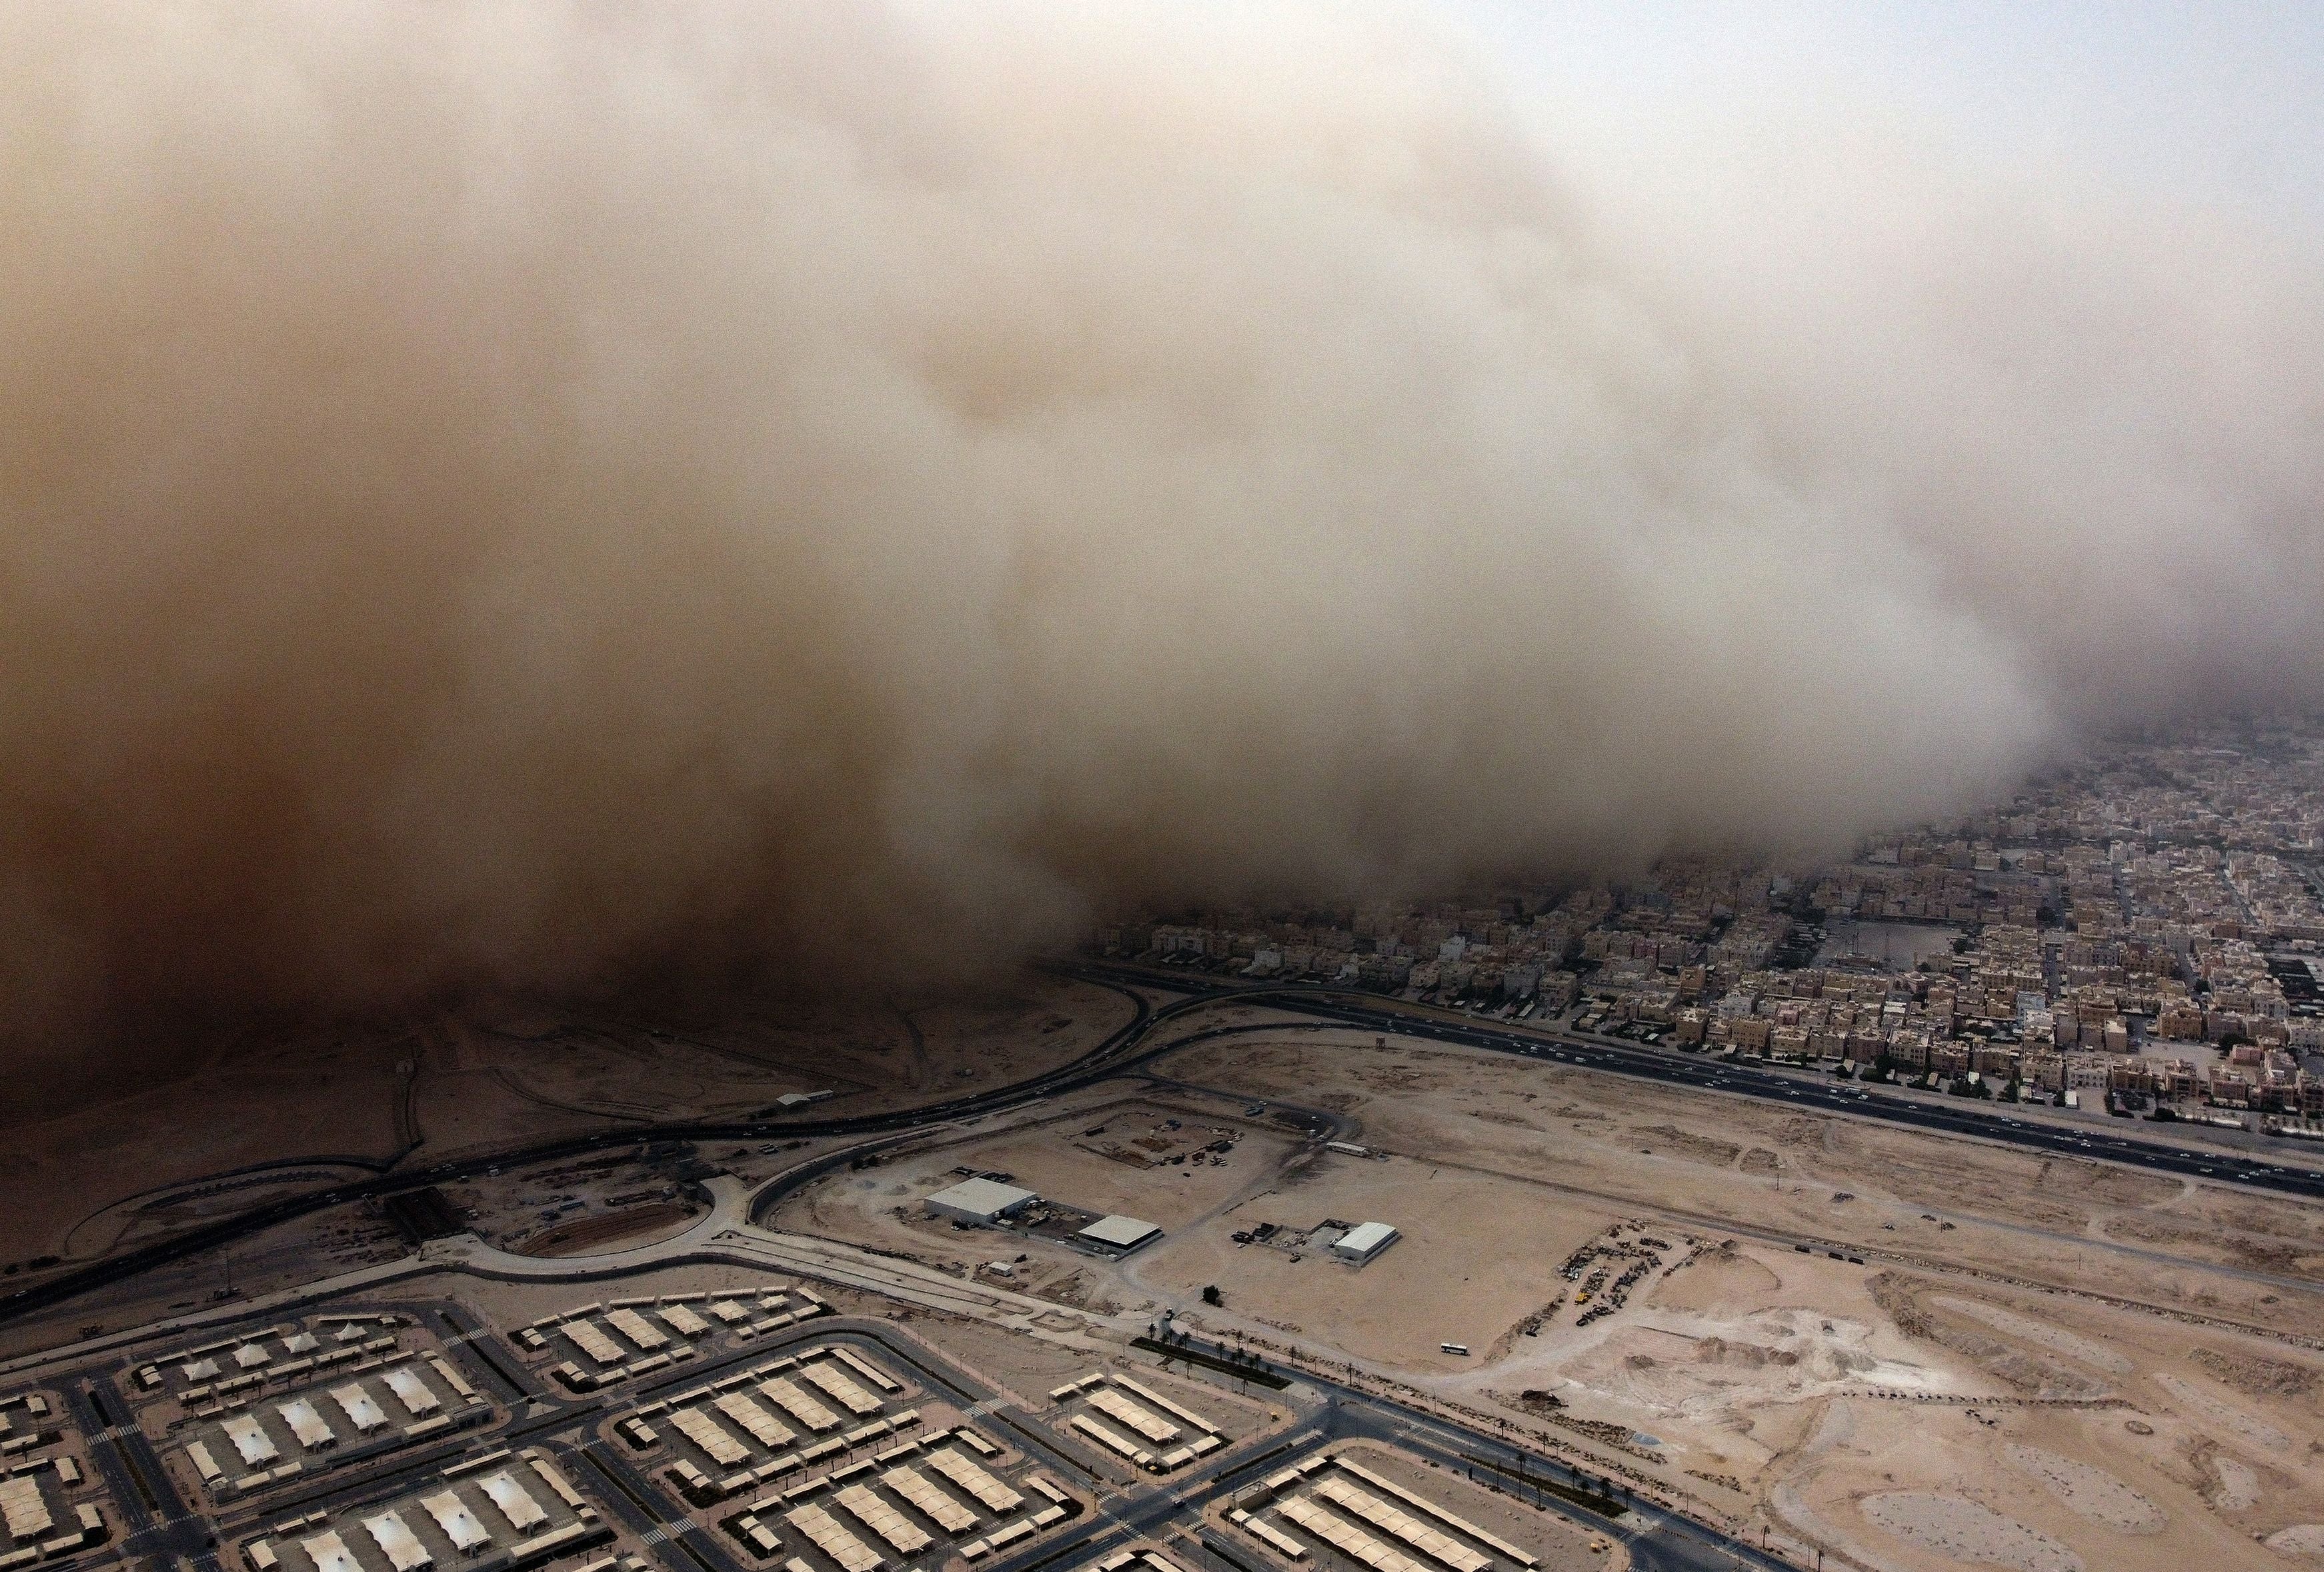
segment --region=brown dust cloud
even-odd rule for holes
[[[673,968],[959,976],[1059,941],[1124,905],[1433,891],[1489,874],[1621,869],[1674,851],[1805,852],[1971,801],[2108,728],[2204,707],[2304,702],[2324,674],[2324,269],[2315,247],[2197,204],[1958,163],[1908,132],[1776,118],[1628,150],[1550,134],[1456,23],[1423,5],[1125,4],[90,3],[0,7],[0,1021],[13,1064],[88,1077],[171,1020],[245,1012],[386,1011],[476,989],[550,995]]]

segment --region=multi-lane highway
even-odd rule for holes
[[[1371,997],[1297,984],[1256,990],[1206,978],[1090,965],[1071,966],[1071,974],[1093,980],[1172,987],[1209,998],[1259,1003],[1381,1033],[1415,1037],[1688,1087],[2012,1145],[2062,1156],[2105,1161],[2198,1179],[2237,1183],[2311,1198],[2324,1197],[2324,1175],[2304,1153],[2267,1160],[2180,1144],[2151,1134],[2172,1127],[2149,1124],[2122,1133],[2122,1121],[2110,1125],[2053,1123],[2008,1113],[2008,1104],[1917,1098],[1814,1074],[1696,1054],[1625,1044],[1577,1033],[1405,1008]]]
[[[1642,1047],[1572,1032],[1457,1016],[1313,985],[1261,985],[1079,960],[1055,965],[1057,974],[1111,988],[1133,1000],[1133,1018],[1086,1055],[1028,1080],[930,1105],[853,1117],[669,1122],[469,1153],[457,1161],[405,1169],[278,1200],[0,1297],[0,1321],[67,1301],[97,1288],[324,1210],[431,1185],[469,1179],[486,1167],[514,1167],[620,1147],[669,1141],[748,1141],[881,1134],[987,1114],[1105,1080],[1182,1046],[1151,1040],[1164,1022],[1225,1003],[1253,1003],[1327,1022],[1480,1049],[2068,1156],[2107,1161],[2198,1179],[2233,1182],[2308,1198],[2324,1198],[2324,1175],[2305,1152],[2271,1160],[2180,1144],[2157,1134],[2170,1126],[2143,1125],[2127,1134],[2117,1125],[2056,1124],[2003,1112],[2005,1105],[1928,1100],[1753,1063]],[[1157,1006],[1142,992],[1166,989],[1185,996]]]

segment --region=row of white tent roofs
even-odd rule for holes
[[[418,1502],[458,1553],[466,1556],[491,1545],[493,1537],[466,1502],[448,1487],[436,1494],[420,1497]],[[388,1558],[392,1572],[415,1572],[432,1565],[433,1558],[396,1510],[390,1510],[362,1519],[362,1526]],[[548,1521],[548,1513],[507,1469],[481,1479],[480,1486],[499,1513],[518,1534],[526,1534]],[[317,1572],[364,1572],[335,1529],[299,1541]]]
[[[309,1397],[303,1397],[278,1405],[276,1411],[303,1448],[313,1451],[333,1445],[336,1436]],[[279,1454],[259,1421],[250,1414],[228,1416],[221,1425],[246,1466],[258,1467],[274,1460]],[[330,1389],[329,1395],[358,1434],[369,1434],[389,1424],[388,1415],[359,1382]],[[389,1371],[384,1379],[402,1407],[416,1419],[440,1408],[440,1401],[416,1373],[407,1368]]]
[[[235,1348],[230,1357],[236,1368],[246,1371],[261,1368],[271,1363],[272,1355],[262,1341],[254,1339]],[[180,1373],[189,1382],[214,1380],[223,1373],[217,1357],[207,1355],[184,1364]],[[300,1329],[280,1338],[285,1354],[294,1358],[317,1353],[319,1347],[318,1338],[311,1332]],[[363,1327],[351,1324],[340,1327],[334,1335],[335,1340],[343,1343],[359,1340],[369,1335]]]

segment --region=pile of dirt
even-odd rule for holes
[[[576,1219],[546,1230],[516,1248],[514,1253],[534,1257],[558,1257],[597,1253],[616,1243],[633,1240],[649,1234],[666,1234],[691,1223],[696,1213],[693,1207],[673,1203],[648,1205]]]
[[[1873,1301],[1904,1336],[1927,1341],[1939,1341],[1936,1324],[1920,1307],[1914,1296],[1917,1291],[1930,1285],[1892,1271],[1883,1271],[1870,1279],[1867,1285]]]
[[[2044,1399],[2088,1400],[2107,1394],[2106,1385],[2055,1360],[2014,1348],[1980,1332],[1945,1324],[1931,1315],[1918,1300],[1918,1292],[1933,1285],[1891,1271],[1882,1271],[1867,1283],[1875,1303],[1905,1336],[1931,1342],[1972,1360],[1987,1373],[2019,1393]]]
[[[2296,1397],[2307,1394],[2318,1386],[2318,1373],[2306,1366],[2255,1355],[2234,1354],[2200,1345],[2189,1353],[2190,1361],[2225,1384],[2254,1397]]]
[[[2162,1247],[2200,1261],[2222,1261],[2249,1269],[2310,1277],[2323,1275],[2297,1245],[2275,1240],[2255,1239],[2207,1228],[2180,1226],[2148,1216],[2134,1216],[2109,1219],[2103,1227],[2107,1236]]]
[[[1735,1143],[1703,1136],[1666,1123],[1661,1124],[1636,1127],[1629,1133],[1635,1136],[1653,1139],[1656,1153],[1676,1156],[1720,1167],[1733,1163],[1743,1149]]]
[[[1780,1367],[1793,1367],[1799,1364],[1799,1355],[1795,1352],[1748,1342],[1737,1342],[1714,1336],[1702,1339],[1696,1345],[1696,1358],[1699,1363],[1738,1365],[1757,1370],[1771,1364]]]

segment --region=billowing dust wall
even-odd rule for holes
[[[1732,180],[1653,191],[1538,138],[1449,23],[1401,5],[374,4],[28,4],[0,19],[0,1008],[25,1050],[70,1055],[171,1011],[388,1006],[470,986],[554,991],[667,965],[955,970],[1004,960],[1120,902],[1422,889],[1477,874],[1623,866],[1670,849],[1809,849],[1991,791],[2098,726],[2190,707],[2302,698],[2318,676],[2324,356],[2316,257],[2196,213],[1973,175],[1812,126]]]

